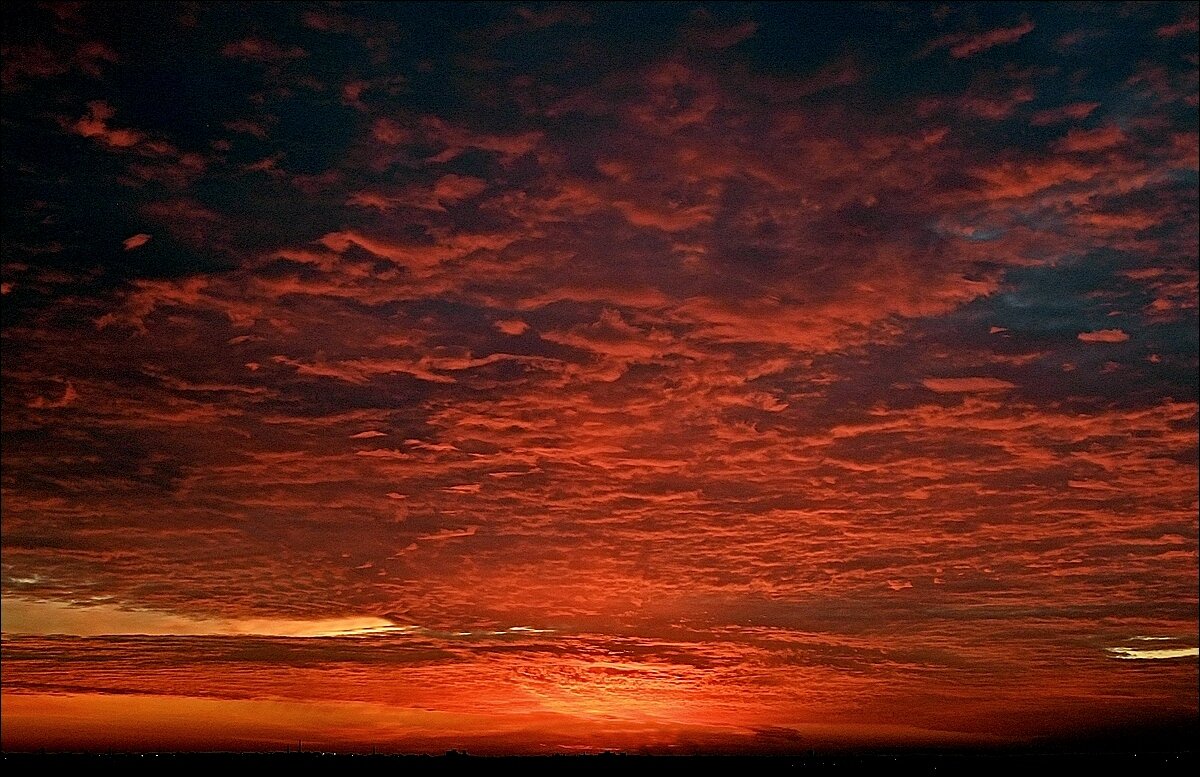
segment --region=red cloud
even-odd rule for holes
[[[440,178],[434,185],[433,192],[433,197],[438,203],[453,204],[480,194],[487,186],[487,182],[479,178],[450,174]]]
[[[1200,21],[1195,17],[1181,19],[1177,22],[1159,27],[1155,30],[1155,34],[1161,38],[1173,38],[1182,35],[1190,34],[1195,35],[1200,28]]]
[[[143,233],[139,233],[125,239],[123,242],[124,249],[127,251],[133,250],[142,246],[151,240],[151,235]]]
[[[932,391],[939,393],[962,393],[987,392],[1007,390],[1016,387],[1013,383],[999,379],[987,377],[959,377],[957,378],[928,378],[922,379],[921,383]]]
[[[225,45],[221,51],[224,56],[243,60],[263,62],[280,62],[304,58],[309,56],[308,52],[297,46],[285,47],[271,41],[257,37],[251,36]]]
[[[998,28],[975,34],[965,33],[955,33],[941,37],[927,44],[918,56],[927,56],[930,52],[943,48],[949,48],[951,56],[958,59],[968,58],[997,46],[1014,43],[1036,28],[1030,19],[1024,19],[1015,26]]]
[[[950,50],[951,55],[956,58],[964,58],[972,56],[997,46],[1015,42],[1033,30],[1035,26],[1032,21],[1026,20],[1015,26],[996,29],[974,36],[953,45]]]
[[[108,122],[115,114],[114,110],[106,101],[93,101],[88,104],[88,114],[76,121],[72,127],[73,131],[82,136],[99,140],[110,146],[118,148],[128,148],[141,142],[144,136],[140,133],[129,129],[113,129],[108,126]]]
[[[1035,126],[1043,126],[1058,123],[1069,120],[1081,120],[1086,118],[1101,104],[1097,102],[1076,102],[1054,108],[1046,109],[1035,113],[1031,118],[1030,123]]]
[[[1108,126],[1090,130],[1078,129],[1073,129],[1069,131],[1066,137],[1056,145],[1059,150],[1070,153],[1076,152],[1090,152],[1104,150],[1117,146],[1125,140],[1125,133],[1117,126]]]
[[[66,385],[62,395],[59,399],[48,399],[42,396],[34,397],[28,404],[29,407],[35,409],[57,409],[69,406],[76,402],[79,398],[79,393],[69,381]]]
[[[372,126],[372,136],[377,140],[389,145],[394,145],[409,142],[413,136],[412,132],[395,121],[387,118],[381,118],[376,120]]]
[[[721,26],[713,23],[712,18],[698,18],[696,24],[685,29],[684,34],[685,40],[694,45],[714,49],[725,49],[736,45],[752,37],[758,29],[758,23],[752,20],[729,26]]]

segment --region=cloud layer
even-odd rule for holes
[[[5,252],[3,258],[3,578],[6,601],[37,617],[5,646],[5,748],[46,740],[32,697],[81,693],[67,714],[99,721],[119,698],[206,697],[220,684],[233,722],[260,700],[377,706],[342,712],[332,744],[384,737],[401,749],[473,743],[492,748],[702,745],[771,750],[779,726],[806,738],[832,720],[845,740],[1030,736],[1135,719],[1145,708],[1196,716],[1195,658],[1129,662],[1132,635],[1194,636],[1197,622],[1197,53],[1189,4],[1093,8],[872,8],[853,11],[684,6],[608,7],[447,6],[432,18],[400,6],[137,7],[133,25],[96,6],[68,4],[11,11],[4,43]],[[279,624],[352,623],[404,626],[401,633],[292,645]],[[152,624],[227,624],[174,637],[98,637]],[[129,706],[128,730],[94,736],[137,740],[142,713]],[[39,617],[90,638],[46,637]],[[255,731],[247,742],[293,741],[292,733]],[[581,721],[603,722],[594,738],[567,735]]]

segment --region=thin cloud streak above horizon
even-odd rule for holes
[[[271,636],[282,637],[322,637],[373,634],[407,630],[408,628],[374,616],[332,618],[308,620],[269,618],[226,620],[210,620],[181,616],[164,612],[125,609],[99,604],[83,607],[73,607],[54,602],[39,602],[6,597],[3,601],[3,632],[7,635],[64,635],[90,637],[95,636],[138,635],[148,636],[219,635]]]

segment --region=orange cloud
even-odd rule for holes
[[[1089,343],[1117,343],[1129,340],[1129,335],[1120,329],[1102,329],[1091,331],[1078,333],[1078,340]]]
[[[507,319],[494,322],[497,329],[506,334],[515,336],[520,335],[529,330],[529,325],[524,321],[517,319]]]

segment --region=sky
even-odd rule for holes
[[[296,746],[389,752],[775,752],[876,745],[983,746],[1197,719],[1198,57],[1195,3],[917,4],[401,4],[29,3],[4,7],[2,77],[2,730],[3,749],[268,750]]]

